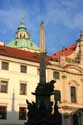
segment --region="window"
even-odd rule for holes
[[[0,84],[0,92],[3,93],[7,93],[8,91],[8,81],[6,81],[2,80]]]
[[[33,46],[32,42],[30,45]]]
[[[23,37],[25,38],[25,33]]]
[[[80,116],[79,113],[75,113],[74,115],[73,113],[72,120],[73,125],[79,125],[79,120]]]
[[[71,86],[71,91],[70,89],[71,93],[71,102],[75,103],[76,101],[76,88],[73,86]]]
[[[20,94],[22,95],[26,95],[27,91],[27,85],[24,83],[20,83]]]
[[[18,42],[16,40],[15,42],[15,46],[17,46]]]
[[[22,38],[22,34],[20,34],[20,38]]]
[[[2,69],[4,70],[8,70],[9,66],[8,62],[2,62]]]
[[[0,106],[0,119],[7,119],[7,106]]]
[[[53,73],[53,78],[55,79],[59,79],[60,75],[59,72],[55,71]]]
[[[27,71],[27,66],[23,65],[21,65],[21,71],[22,73],[26,73]]]
[[[26,107],[19,107],[19,120],[26,120]]]

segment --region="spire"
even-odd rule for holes
[[[24,25],[24,17],[22,17],[20,23],[20,25]]]
[[[19,25],[18,30],[22,29],[26,31],[27,29],[24,23],[24,18],[22,16],[20,23],[20,27]]]
[[[45,34],[44,27],[44,23],[45,22],[41,21],[40,28],[40,52],[45,52]]]

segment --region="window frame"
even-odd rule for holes
[[[7,120],[7,106],[1,105],[0,106],[0,120]],[[2,116],[2,117],[1,118],[1,116]]]
[[[27,95],[27,83],[21,82],[20,85],[20,95]],[[24,87],[24,91],[23,89]]]
[[[60,72],[56,71],[53,71],[53,79],[60,79]]]
[[[8,81],[6,80],[0,80],[0,93],[8,93]],[[5,84],[6,84],[6,85],[5,86]]]
[[[26,107],[20,106],[19,109],[19,120],[26,120]],[[22,117],[23,117],[23,118],[22,119]]]
[[[25,65],[20,65],[20,72],[23,73],[27,73],[27,66]],[[25,69],[24,70],[24,68],[25,68]]]
[[[77,90],[75,86],[70,86],[70,91],[71,101],[72,103],[76,103],[77,101]]]
[[[5,61],[2,61],[1,65],[1,69],[4,70],[9,70],[9,63]]]

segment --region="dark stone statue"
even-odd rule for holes
[[[52,95],[54,90],[54,85],[55,81],[53,80],[48,83],[44,84],[39,83],[36,89],[35,93],[33,93],[36,97],[36,102],[33,102],[31,103],[27,100],[26,99],[28,111],[27,115],[28,119],[26,123],[24,124],[27,125],[62,125],[62,117],[58,110],[58,106],[57,101],[55,101],[54,108],[54,113],[52,113],[52,108],[53,102],[50,102],[50,95]]]

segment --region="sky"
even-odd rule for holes
[[[45,35],[46,49],[49,54],[52,54],[70,45],[75,43],[76,40],[80,38],[80,30],[83,30],[83,1],[81,0],[0,0],[0,41],[2,41],[6,44],[15,38],[15,34],[22,18],[24,18],[24,21],[28,31],[31,35],[32,40],[39,46],[40,37],[39,35],[40,27],[40,23],[42,19],[44,21]]]

